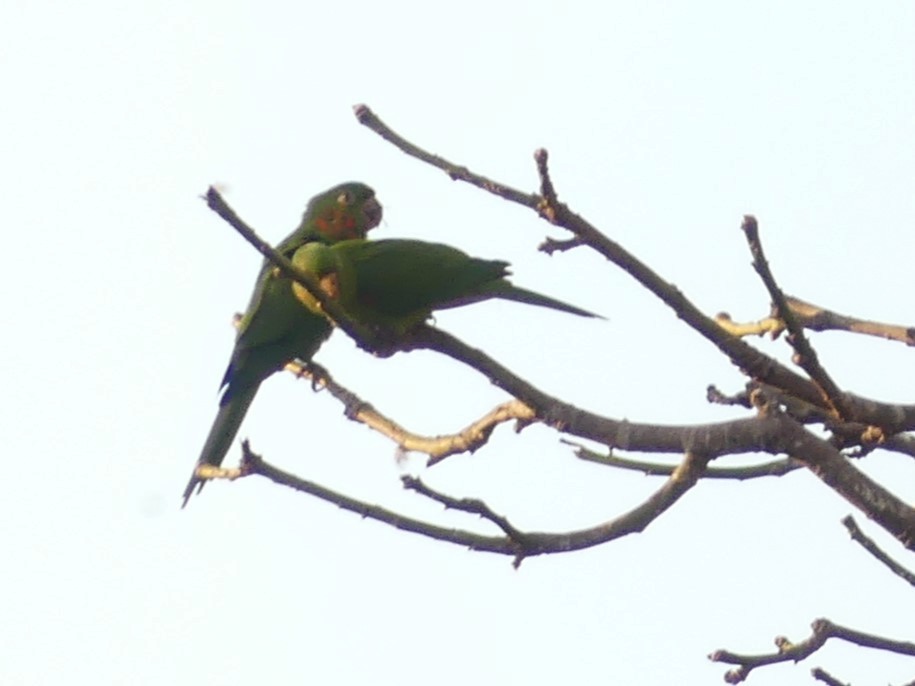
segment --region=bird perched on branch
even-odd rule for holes
[[[515,286],[506,278],[509,274],[507,262],[474,258],[451,246],[415,240],[393,239],[370,241],[356,239],[330,244],[310,243],[299,248],[293,256],[293,264],[314,276],[326,293],[340,304],[347,316],[362,324],[385,328],[401,335],[428,319],[434,310],[456,307],[494,298],[516,301],[586,317],[600,316],[539,293]],[[320,305],[302,284],[293,283],[293,292],[312,313],[322,314]]]
[[[239,325],[235,346],[221,384],[223,391],[218,412],[183,495],[183,508],[199,483],[198,493],[205,481],[196,474],[199,465],[220,466],[262,381],[294,359],[309,361],[333,330],[327,319],[305,309],[293,294],[291,281],[266,258],[260,270],[252,297]],[[277,251],[289,259],[305,244],[328,244],[353,239],[362,239],[381,221],[382,209],[373,190],[363,183],[351,182],[336,186],[310,200],[298,227],[277,246]]]

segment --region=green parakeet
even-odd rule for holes
[[[206,464],[217,466],[221,464],[262,381],[294,359],[310,360],[331,333],[331,327],[326,318],[304,310],[291,289],[292,281],[281,274],[271,262],[264,259],[251,300],[239,325],[235,346],[221,385],[224,390],[220,400],[220,407],[183,495],[183,508],[198,484],[202,487],[205,482],[196,476],[196,466]],[[372,188],[360,183],[352,182],[336,186],[310,200],[298,227],[277,246],[277,251],[289,258],[303,245],[313,242],[326,243],[365,237],[368,231],[379,224],[383,212]]]
[[[541,294],[515,286],[507,280],[509,263],[503,261],[474,258],[451,246],[414,240],[388,239],[376,241],[349,240],[327,245],[313,243],[300,247],[294,254],[293,263],[316,277],[324,290],[337,301],[351,318],[364,324],[381,326],[402,334],[429,318],[434,310],[456,307],[493,298],[500,298],[550,308],[580,316],[600,317],[592,313]],[[321,308],[314,298],[300,284],[293,284],[293,292],[313,313],[320,314]]]

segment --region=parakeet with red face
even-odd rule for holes
[[[493,298],[505,299],[553,309],[585,317],[600,317],[595,314],[544,295],[515,286],[506,278],[509,274],[507,262],[474,258],[451,246],[415,240],[392,239],[371,241],[357,239],[339,242],[332,245],[313,243],[301,246],[294,254],[292,263],[316,277],[324,290],[338,302],[350,318],[366,325],[384,327],[401,335],[428,319],[434,310],[456,307]],[[303,286],[294,283],[293,292],[312,313],[321,314],[321,307]]]
[[[304,308],[294,295],[291,281],[266,258],[261,267],[250,303],[239,325],[235,345],[221,385],[224,390],[220,400],[220,407],[183,495],[183,508],[197,485],[201,488],[205,482],[196,475],[196,466],[205,464],[217,466],[221,464],[262,381],[294,359],[309,361],[333,330],[327,319]],[[382,209],[371,188],[361,183],[351,182],[336,186],[310,200],[298,227],[277,246],[277,251],[290,259],[301,246],[312,243],[328,244],[351,239],[361,239],[381,221]]]

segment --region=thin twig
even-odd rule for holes
[[[811,674],[816,680],[821,681],[829,686],[851,686],[851,685],[841,681],[831,675],[821,668],[817,667],[811,670]]]
[[[470,498],[456,498],[440,492],[426,485],[420,478],[405,475],[400,478],[405,489],[414,491],[443,505],[445,508],[477,515],[491,522],[501,529],[508,539],[516,545],[518,550],[514,563],[515,568],[519,566],[524,557],[525,539],[526,535],[512,525],[506,517],[495,513],[483,500]]]
[[[365,104],[360,104],[353,107],[357,121],[405,153],[443,171],[453,180],[458,180],[471,184],[505,199],[529,207],[534,207],[539,200],[538,196],[527,194],[503,184],[474,173],[465,167],[454,164],[443,158],[425,151],[402,137],[391,129]]]
[[[702,477],[704,479],[746,480],[774,476],[782,476],[806,466],[802,462],[790,459],[781,459],[743,467],[707,467]],[[584,461],[625,470],[641,472],[648,476],[669,475],[676,469],[676,465],[662,464],[655,462],[623,458],[613,455],[612,451],[608,454],[599,453],[568,440],[562,439],[561,442],[576,447],[575,456]]]
[[[555,239],[547,236],[542,243],[538,246],[538,250],[548,255],[551,255],[556,252],[564,252],[585,244],[579,237],[573,237],[569,239]]]
[[[557,215],[557,209],[559,204],[555,188],[549,173],[548,162],[548,151],[543,148],[539,148],[534,152],[534,157],[538,173],[541,183],[540,189],[541,193],[541,199],[538,205],[538,212],[548,221],[555,223]]]
[[[787,302],[784,294],[774,278],[765,255],[759,234],[757,219],[751,215],[745,215],[741,226],[753,257],[753,266],[765,285],[772,299],[778,317],[784,321],[789,332],[787,339],[795,351],[795,362],[801,366],[820,389],[827,407],[833,410],[838,418],[847,420],[852,419],[852,411],[845,401],[843,394],[829,374],[822,366],[814,349],[804,334],[803,327],[799,324]]]
[[[915,586],[915,574],[894,560],[886,553],[880,549],[874,541],[863,533],[851,515],[848,515],[841,520],[843,525],[847,528],[852,539],[858,543],[895,574],[905,580],[911,585]]]

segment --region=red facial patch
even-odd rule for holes
[[[351,239],[357,237],[356,226],[356,218],[342,209],[335,215],[335,222],[338,235],[342,238]]]
[[[321,234],[326,236],[330,234],[330,224],[328,218],[320,216],[315,219],[315,224],[318,230]]]
[[[315,224],[321,234],[330,239],[337,240],[351,239],[360,237],[357,219],[352,213],[348,213],[345,208],[338,208],[322,216],[318,216],[315,220]]]

